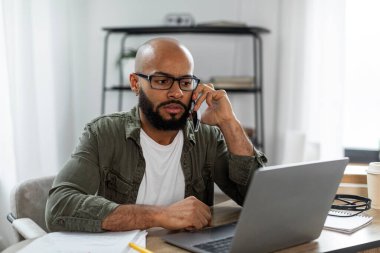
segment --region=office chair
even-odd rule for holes
[[[11,213],[7,215],[7,219],[11,222],[13,227],[17,233],[18,241],[35,238],[46,234],[47,229],[45,222],[45,209],[48,193],[52,185],[55,176],[48,176],[34,179],[30,179],[19,184],[13,189],[10,197]]]

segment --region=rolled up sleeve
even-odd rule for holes
[[[119,205],[111,201],[96,195],[100,184],[100,171],[97,152],[97,140],[96,136],[91,130],[90,124],[88,125],[81,137],[78,145],[70,158],[66,163],[55,179],[47,201],[45,216],[47,226],[50,231],[75,231],[102,232],[101,221]]]
[[[226,144],[223,135],[219,133],[216,156],[216,165],[214,171],[214,178],[216,183],[221,189],[225,193],[230,197],[237,203],[241,206],[243,204],[250,180],[253,175],[255,170],[261,167],[263,167],[267,160],[266,156],[260,151],[255,149],[255,156],[241,156],[232,154],[228,152]]]
[[[255,149],[255,156],[240,156],[232,154],[229,154],[229,178],[237,184],[242,185],[248,185],[252,170],[256,170],[258,168],[263,167],[267,160],[266,156],[262,152]]]

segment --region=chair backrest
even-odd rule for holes
[[[42,228],[47,231],[45,220],[45,210],[48,194],[49,191],[53,183],[55,176],[48,176],[34,179],[30,179],[21,183],[13,189],[11,196],[11,212],[15,218],[30,218]]]

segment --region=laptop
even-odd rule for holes
[[[169,243],[194,252],[206,253],[213,252],[271,252],[311,241],[319,237],[343,175],[345,168],[348,163],[348,157],[336,160],[299,163],[266,167],[258,169],[252,178],[238,222],[217,227],[209,228],[195,232],[183,232],[165,235],[161,238]]]

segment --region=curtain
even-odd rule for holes
[[[67,1],[31,0],[0,0],[0,99],[1,107],[0,112],[1,122],[0,133],[1,141],[0,152],[1,162],[0,167],[1,175],[0,182],[1,188],[0,195],[0,234],[3,238],[1,247],[8,246],[12,241],[11,233],[9,233],[10,226],[5,220],[6,215],[9,211],[9,194],[13,186],[17,183],[30,178],[56,174],[69,155],[71,149],[74,145],[72,123],[71,83],[70,54],[69,32],[70,18],[70,9]]]
[[[9,227],[5,218],[10,206],[9,201],[10,190],[16,181],[15,176],[15,160],[13,136],[11,114],[10,93],[10,89],[9,85],[10,81],[6,45],[5,35],[4,13],[4,4],[0,0],[0,79],[0,134],[0,174],[2,175],[0,178],[0,228]],[[3,238],[6,235],[5,230],[0,233],[1,238],[0,251],[7,245],[8,238]]]
[[[342,134],[343,125],[344,51],[345,0],[311,0],[307,1],[291,0],[280,1],[279,49],[278,74],[277,112],[276,133],[278,143],[276,153],[276,163],[335,158],[343,155]]]

